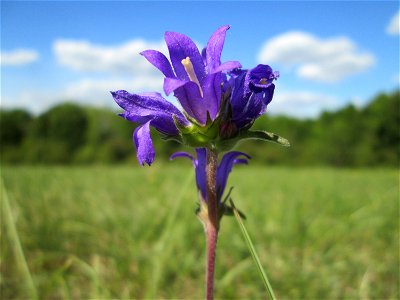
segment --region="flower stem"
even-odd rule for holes
[[[213,300],[214,282],[214,275],[216,254],[216,250],[219,226],[218,209],[216,182],[218,159],[218,153],[207,148],[206,171],[206,187],[207,199],[208,219],[205,225],[206,240],[207,246],[206,280],[206,300]]]
[[[206,299],[208,300],[212,300],[213,298],[214,286],[214,272],[215,268],[216,250],[218,234],[218,229],[213,226],[208,226],[206,233],[207,243],[207,253],[206,276]]]

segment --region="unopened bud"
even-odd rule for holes
[[[228,121],[230,122],[224,122],[220,124],[219,133],[220,137],[223,139],[227,139],[231,138],[235,136],[237,132],[237,127],[235,124],[235,123]]]

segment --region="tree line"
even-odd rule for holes
[[[300,119],[284,116],[264,116],[258,119],[254,125],[254,129],[261,129],[276,133],[288,139],[291,143],[291,147],[285,148],[269,143],[256,141],[239,144],[236,149],[252,154],[254,163],[298,165],[327,165],[343,167],[366,166],[398,166],[399,161],[400,129],[400,91],[389,93],[380,93],[364,107],[360,108],[350,105],[333,112],[323,112],[317,119]],[[131,136],[136,125],[117,116],[115,112],[105,109],[81,106],[71,103],[62,103],[37,116],[23,109],[0,110],[0,122],[1,162],[12,164],[71,164],[114,163],[133,162],[136,156]],[[166,160],[174,152],[180,150],[191,150],[173,142],[164,142],[158,138],[153,138],[157,160]],[[157,133],[153,131],[152,136],[156,137]]]

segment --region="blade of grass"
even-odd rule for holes
[[[150,285],[145,298],[150,299],[156,299],[160,280],[163,276],[163,270],[164,262],[169,258],[169,254],[173,244],[169,243],[169,241],[175,225],[176,227],[176,220],[179,208],[181,207],[181,204],[184,197],[192,183],[194,178],[194,173],[191,171],[186,178],[187,178],[182,185],[182,188],[175,198],[173,207],[171,209],[166,220],[164,228],[160,238],[154,248],[154,253],[153,266],[151,278]]]
[[[252,267],[252,259],[249,257],[236,264],[236,265],[231,267],[228,272],[226,272],[222,278],[218,281],[218,288],[223,289],[232,285],[235,278],[242,273],[246,272],[248,268]]]
[[[20,240],[15,224],[14,216],[13,216],[7,192],[2,177],[0,180],[0,186],[2,190],[1,200],[1,210],[3,217],[4,222],[8,232],[9,239],[13,249],[12,250],[15,256],[17,266],[20,270],[22,276],[31,299],[38,299],[36,289],[26,260]]]
[[[258,256],[252,242],[250,237],[245,227],[238,210],[237,209],[234,204],[232,199],[230,197],[230,203],[237,221],[244,237],[247,245],[252,256],[256,264],[263,282],[269,295],[270,299],[275,300],[277,300],[276,299],[271,286],[262,266]]]

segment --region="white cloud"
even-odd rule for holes
[[[53,42],[53,50],[59,62],[72,69],[85,73],[83,78],[65,85],[57,90],[48,90],[44,91],[36,90],[21,90],[19,94],[11,95],[2,95],[1,107],[23,107],[35,113],[40,113],[61,102],[72,101],[84,105],[100,106],[118,109],[109,92],[122,89],[135,93],[154,91],[162,91],[163,75],[143,57],[138,53],[147,49],[155,49],[165,53],[164,42],[149,42],[139,39],[133,40],[118,46],[105,46],[95,45],[86,41],[60,39]],[[99,74],[91,74],[98,72],[103,73],[100,79]]]
[[[286,67],[295,68],[298,76],[302,78],[315,81],[331,83],[336,82],[354,74],[368,70],[374,64],[375,59],[372,54],[359,52],[355,43],[347,37],[336,37],[323,40],[309,33],[298,31],[292,31],[277,36],[265,42],[260,51],[258,57],[259,63],[279,63]]]
[[[396,84],[397,88],[399,88],[400,86],[400,74],[398,73],[396,74],[394,74],[391,79],[392,79],[392,82]]]
[[[316,117],[324,110],[331,110],[339,108],[339,104],[338,100],[334,97],[312,92],[306,91],[292,91],[290,92],[281,92],[274,95],[273,101],[268,107],[268,112],[275,114],[281,114],[288,115],[301,118],[312,117],[310,118]]]
[[[162,91],[162,77],[148,76],[141,76],[135,78],[132,80],[121,79],[111,80],[101,80],[85,79],[67,86],[58,96],[58,98],[78,100],[83,103],[98,106],[110,106],[114,102],[109,92],[123,89],[128,91],[137,93],[141,91]]]
[[[29,110],[35,113],[40,113],[61,102],[70,101],[83,105],[88,105],[100,107],[118,108],[109,92],[114,90],[124,89],[130,92],[138,93],[146,91],[161,91],[163,80],[161,76],[142,76],[131,79],[123,79],[119,78],[113,79],[85,79],[72,83],[57,91],[23,91],[14,97],[2,97],[1,106],[7,108],[21,107]]]
[[[84,40],[59,39],[53,42],[53,50],[60,64],[78,71],[87,72],[104,72],[116,74],[126,74],[133,75],[153,72],[156,69],[143,57],[139,53],[144,50],[151,49],[157,50],[165,52],[164,41],[156,42],[149,42],[142,39],[136,39],[117,46],[111,46],[97,45]]]
[[[5,52],[7,51],[2,51],[1,54],[1,65],[8,66],[20,66],[28,64],[38,60],[39,56],[38,52],[34,50],[28,49],[14,49],[16,50]]]
[[[400,31],[399,13],[398,11],[392,18],[386,29],[386,33],[390,35],[399,35]]]

